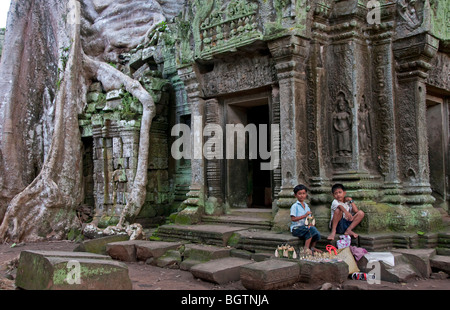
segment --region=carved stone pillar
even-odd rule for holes
[[[395,14],[395,4],[390,4],[383,7],[384,14],[382,27],[377,26],[372,26],[370,33],[370,39],[372,43],[372,94],[374,118],[372,120],[378,124],[374,133],[375,137],[373,147],[376,149],[378,168],[383,178],[381,202],[399,205],[403,203],[404,199],[401,194],[401,186],[399,178],[399,173],[397,148],[392,146],[397,144],[396,130],[395,97],[395,71],[394,58],[392,48],[394,31],[393,26],[393,21]]]
[[[306,161],[307,153],[306,141],[304,134],[307,128],[306,115],[306,95],[307,91],[306,86],[305,63],[308,51],[309,42],[307,39],[297,36],[289,36],[270,42],[269,43],[269,48],[274,59],[279,83],[280,110],[281,160],[281,189],[278,195],[277,205],[280,209],[274,219],[274,224],[273,229],[280,229],[285,230],[289,222],[289,208],[295,200],[293,194],[293,187],[300,183],[306,184],[307,178],[302,169]]]
[[[411,214],[416,227],[431,228],[440,223],[440,216],[438,211],[432,207],[433,200],[429,179],[429,166],[426,118],[426,83],[427,73],[431,67],[430,61],[436,54],[438,47],[438,40],[427,33],[424,32],[416,35],[397,39],[393,46],[395,59],[397,63],[396,69],[398,86],[396,92],[396,118],[398,158],[400,171],[399,176],[403,186],[403,193],[406,200],[406,205],[412,208]]]
[[[400,174],[401,181],[403,182],[407,199],[406,203],[413,205],[427,205],[433,202],[429,180],[428,145],[426,131],[426,88],[425,83],[427,76],[427,71],[431,68],[430,61],[437,51],[438,41],[429,34],[423,33],[422,34],[397,40],[394,43],[394,55],[397,62],[396,72],[398,84],[396,100],[397,114],[396,120],[399,156]]]
[[[272,96],[271,107],[270,109],[272,114],[271,116],[272,122],[270,123],[280,125],[280,94],[278,86],[274,85],[272,88]],[[281,186],[281,159],[280,164],[273,172],[273,184],[274,202],[278,199]],[[276,150],[273,151],[280,153],[280,149]],[[278,158],[282,159],[280,156]]]
[[[212,126],[210,129],[212,137],[209,137],[205,143],[206,170],[207,190],[208,199],[205,203],[205,212],[208,214],[217,214],[222,212],[221,208],[223,201],[223,192],[222,183],[223,179],[222,166],[223,150],[222,131],[221,126],[223,117],[221,107],[217,99],[216,98],[205,101],[206,119],[206,125],[205,130],[208,126]]]
[[[198,80],[198,75],[193,66],[178,69],[178,74],[184,83],[191,111],[191,184],[189,188],[189,192],[186,194],[188,198],[183,202],[187,207],[180,212],[176,218],[176,223],[187,224],[193,224],[199,222],[204,211],[204,205],[205,163],[203,157],[203,139],[204,115],[204,101],[200,96],[200,84]]]

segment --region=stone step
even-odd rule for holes
[[[192,266],[209,261],[214,259],[218,259],[228,257],[230,257],[231,249],[229,248],[220,247],[208,245],[194,244],[186,244],[183,255],[183,260],[180,265],[180,270],[190,270]]]
[[[82,252],[46,251],[22,251],[20,255],[16,278],[16,286],[23,289],[34,290],[132,290],[132,284],[128,274],[128,268],[124,263],[115,261],[108,256]]]
[[[272,226],[272,222],[270,219],[266,219],[261,217],[250,217],[239,215],[221,215],[219,216],[205,215],[201,217],[203,223],[219,224],[224,224],[237,226],[249,228],[254,228],[270,230]]]
[[[272,220],[273,216],[272,215],[272,209],[268,208],[231,208],[229,212],[229,215],[240,216],[245,217],[256,218],[254,217],[270,220]]]
[[[244,227],[270,230],[272,227],[272,209],[256,208],[234,208],[229,210],[229,213],[224,215],[206,215],[202,216],[202,223],[224,224]]]
[[[248,230],[243,230],[235,232],[228,244],[229,245],[235,248],[242,249],[250,251],[267,251],[274,252],[276,248],[280,245],[288,244],[295,247],[297,249],[303,245],[303,241],[289,233],[284,233],[274,232],[263,230],[250,229]]]
[[[242,266],[247,265],[252,263],[252,261],[245,259],[233,257],[228,257],[210,261],[193,266],[190,270],[194,277],[207,281],[219,284],[223,284],[240,280],[240,271]]]
[[[170,241],[180,240],[211,245],[222,246],[226,246],[230,237],[236,232],[245,229],[245,227],[240,227],[225,225],[199,224],[201,225],[169,225],[161,225],[155,234],[163,240]]]

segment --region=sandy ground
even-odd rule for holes
[[[129,270],[129,275],[133,285],[133,290],[175,290],[179,291],[202,290],[226,290],[230,291],[241,290],[245,290],[240,281],[230,283],[223,285],[219,285],[201,280],[194,277],[190,272],[177,269],[162,268],[149,265],[139,261],[139,263],[127,263]],[[16,271],[17,261],[21,251],[26,250],[46,250],[71,251],[75,248],[77,244],[69,241],[47,241],[49,242],[31,243],[23,244],[12,247],[8,244],[0,244],[0,289],[7,290],[15,290],[14,280]],[[348,280],[341,284],[332,284],[330,289],[351,290],[450,290],[450,278],[445,278],[447,274],[433,274],[433,278],[427,279],[416,279],[415,281],[407,283],[393,283],[382,281],[381,284],[374,284],[370,285],[366,282],[362,281]],[[322,285],[312,284],[296,283],[292,286],[282,289],[285,290],[318,290]]]

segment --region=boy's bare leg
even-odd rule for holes
[[[315,247],[315,246],[317,242],[318,241],[315,241],[311,243],[311,245],[310,249],[315,252],[320,253],[321,253],[323,252]]]
[[[352,237],[357,238],[358,236],[358,234],[354,233],[353,230],[362,220],[364,217],[364,212],[361,210],[360,210],[353,216],[353,220],[352,222],[345,232],[346,235],[350,235]]]
[[[334,213],[331,228],[331,232],[329,236],[326,238],[329,240],[334,240],[336,233],[336,229],[339,222],[342,218],[343,214],[341,210],[340,209],[336,209]]]
[[[313,254],[312,253],[310,249],[310,246],[312,238],[308,238],[310,239],[305,240],[305,244],[304,249],[305,253],[309,254]]]

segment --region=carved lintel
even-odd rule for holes
[[[415,77],[426,79],[428,76],[427,72],[431,69],[431,61],[438,51],[439,44],[439,40],[426,33],[422,33],[417,35],[395,40],[393,44],[394,55],[397,62],[396,70],[399,80]]]

